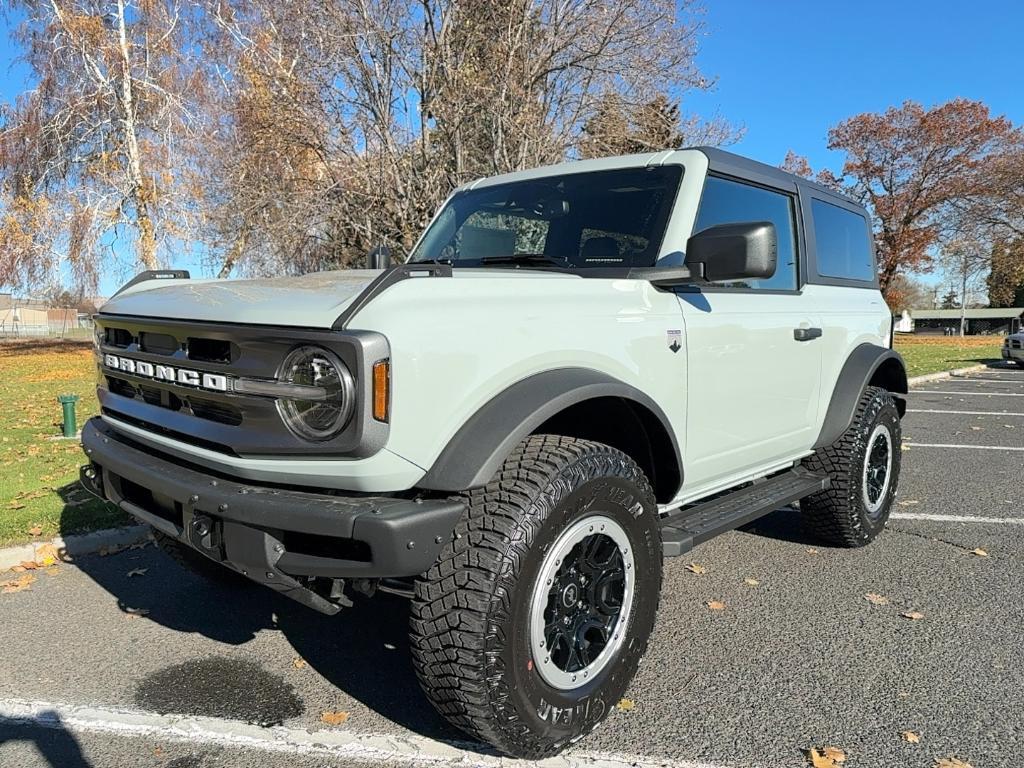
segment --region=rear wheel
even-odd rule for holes
[[[803,518],[813,532],[828,543],[848,547],[862,546],[873,540],[884,528],[897,491],[901,459],[901,434],[899,413],[889,391],[876,387],[868,387],[861,396],[851,425],[835,444],[818,451],[804,463],[810,470],[830,476],[830,488],[800,501]]]
[[[653,493],[644,474],[629,457],[603,444],[554,436],[534,436],[521,443],[487,487],[471,492],[454,541],[443,551],[436,564],[417,582],[412,609],[411,634],[415,667],[423,689],[440,713],[466,732],[513,756],[536,759],[555,754],[593,730],[622,697],[640,662],[652,630],[660,594],[662,560],[660,530]]]

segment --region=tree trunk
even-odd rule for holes
[[[228,277],[233,269],[236,265],[243,253],[247,242],[248,232],[247,226],[243,226],[229,252],[225,258],[217,275],[219,279],[224,279]]]
[[[967,258],[965,255],[963,265],[961,291],[961,303],[960,334],[961,338],[966,335],[966,302],[968,274],[968,265]]]
[[[137,248],[139,260],[144,268],[150,270],[157,268],[155,228],[151,210],[155,201],[151,199],[154,193],[146,183],[142,168],[142,162],[136,130],[135,105],[131,64],[125,26],[125,9],[123,0],[118,0],[118,21],[119,45],[122,63],[121,96],[130,181],[130,196],[135,209],[138,238]]]

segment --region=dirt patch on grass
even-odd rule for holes
[[[92,341],[85,339],[22,338],[0,340],[0,357],[16,357],[26,355],[42,353],[66,353],[80,351],[89,351],[92,347]]]

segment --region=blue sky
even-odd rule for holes
[[[1024,26],[1024,4],[1010,0],[972,4],[943,0],[865,0],[860,3],[794,0],[707,0],[706,31],[698,61],[705,74],[719,78],[715,91],[687,98],[684,109],[703,114],[717,113],[747,129],[743,140],[730,149],[774,165],[781,162],[789,148],[808,157],[814,168],[841,169],[842,156],[826,149],[828,128],[844,118],[864,111],[879,111],[910,98],[930,106],[960,96],[985,101],[996,114],[1003,114],[1016,123],[1024,124],[1024,44],[1019,37]],[[4,29],[0,30],[0,98],[11,100],[27,85],[25,68],[9,65],[16,54]],[[107,294],[116,288],[119,278],[111,277],[101,287]],[[0,19],[0,29],[10,22]]]
[[[686,108],[699,113],[720,112],[727,120],[747,126],[745,138],[730,149],[777,166],[790,148],[808,157],[815,169],[824,165],[839,171],[843,155],[826,150],[828,128],[846,117],[866,111],[880,111],[910,98],[928,105],[963,97],[985,101],[996,114],[1003,114],[1016,123],[1024,123],[1024,3],[1008,0],[970,4],[945,0],[863,0],[858,3],[829,2],[732,0],[708,3],[705,19],[708,28],[698,60],[705,74],[718,77],[716,91],[689,99]]]

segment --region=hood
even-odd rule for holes
[[[100,312],[107,314],[212,322],[227,322],[251,325],[268,325],[316,328],[330,328],[338,317],[381,271],[375,270],[345,270],[315,273],[294,277],[234,280],[210,279],[153,280],[139,283],[114,296],[101,307]]]

